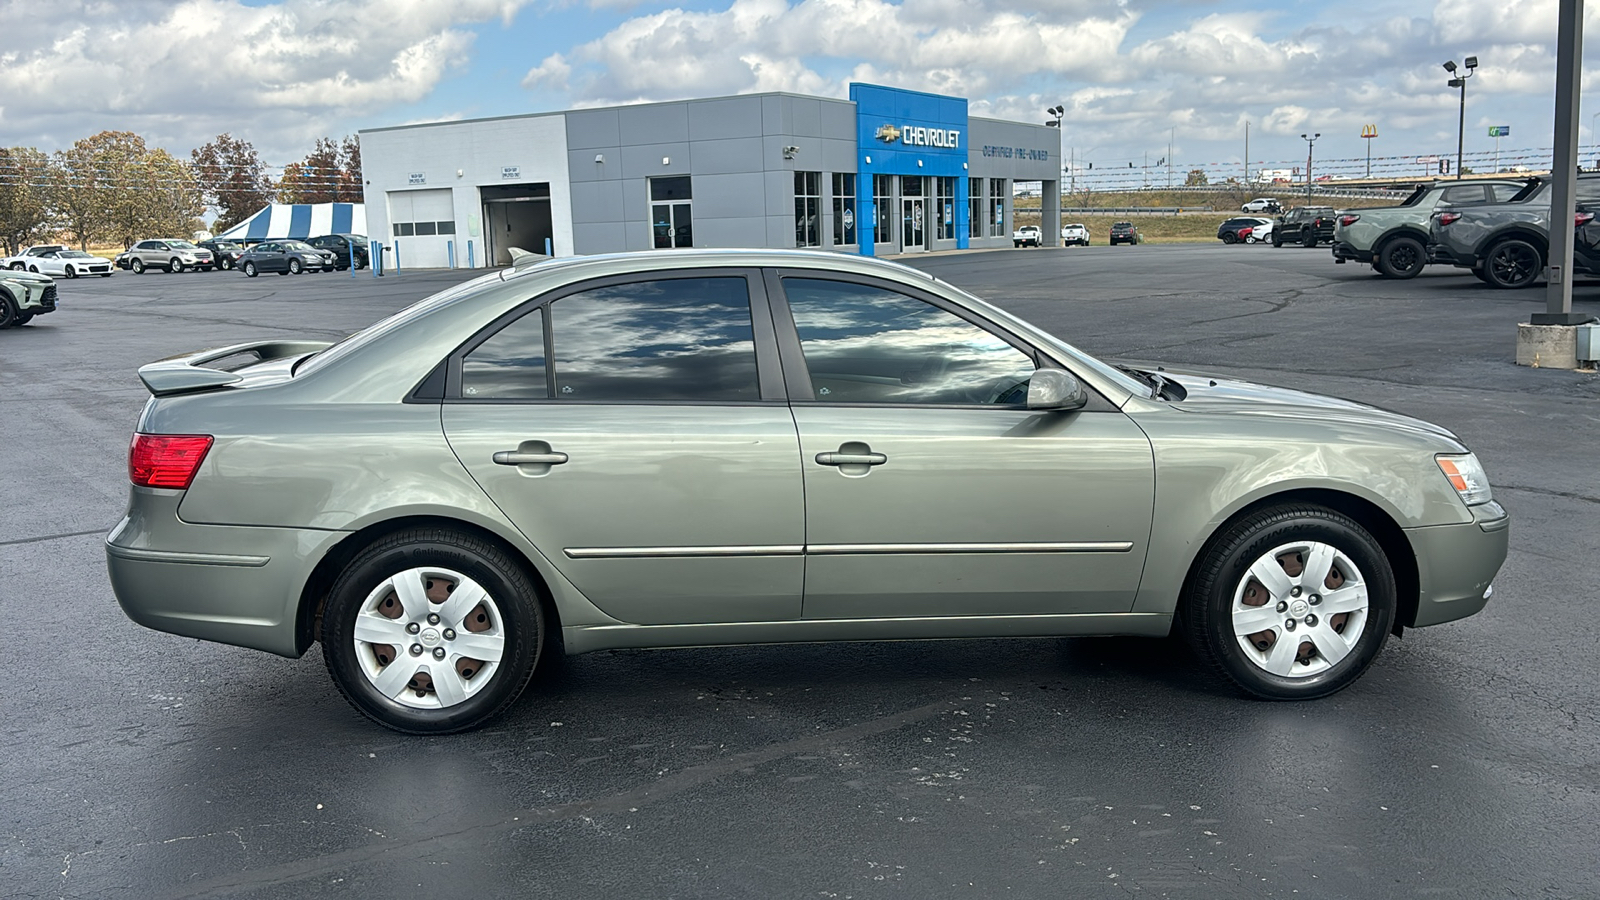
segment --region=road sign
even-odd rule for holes
[[[1510,135],[1510,125],[1503,125],[1499,126],[1488,126],[1488,136],[1497,138],[1502,137],[1506,137]]]
[[[1360,136],[1363,138],[1369,139],[1378,137],[1378,132],[1376,124],[1366,124],[1368,125],[1363,125]]]

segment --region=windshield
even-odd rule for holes
[[[67,250],[56,254],[61,258],[94,258],[92,255],[84,251],[76,250]]]
[[[194,244],[185,240],[172,240],[166,242],[169,248],[176,249],[200,249]]]

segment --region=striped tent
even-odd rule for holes
[[[328,234],[366,234],[366,218],[363,203],[323,203],[319,204],[273,204],[217,236],[217,238],[253,242],[278,239],[301,239]]]

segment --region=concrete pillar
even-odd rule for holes
[[[1056,247],[1061,246],[1060,230],[1061,226],[1061,201],[1059,180],[1047,180],[1041,182],[1041,246]]]

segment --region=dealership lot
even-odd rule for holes
[[[0,548],[0,607],[12,613],[0,817],[0,894],[27,896],[307,896],[392,893],[661,896],[1020,896],[1132,892],[1154,896],[1595,895],[1600,749],[1589,560],[1600,550],[1592,460],[1600,425],[1600,379],[1509,364],[1516,321],[1542,308],[1543,292],[1498,292],[1450,269],[1395,283],[1301,248],[1144,245],[956,254],[907,260],[1106,356],[1158,360],[1331,393],[1422,416],[1452,428],[1480,455],[1513,519],[1512,554],[1482,615],[1394,640],[1357,685],[1326,701],[1292,705],[1249,702],[1210,680],[1175,641],[1061,639],[597,653],[548,670],[512,713],[483,732],[436,740],[400,738],[362,720],[331,691],[317,651],[297,662],[142,630],[122,617],[106,584],[101,539],[123,510],[126,440],[146,395],[133,373],[139,363],[202,347],[272,337],[336,338],[465,276],[436,270],[374,280],[368,272],[246,279],[235,273],[121,275],[63,286],[60,311],[0,335],[4,458],[10,461]],[[1600,313],[1600,286],[1579,286],[1577,309]]]

